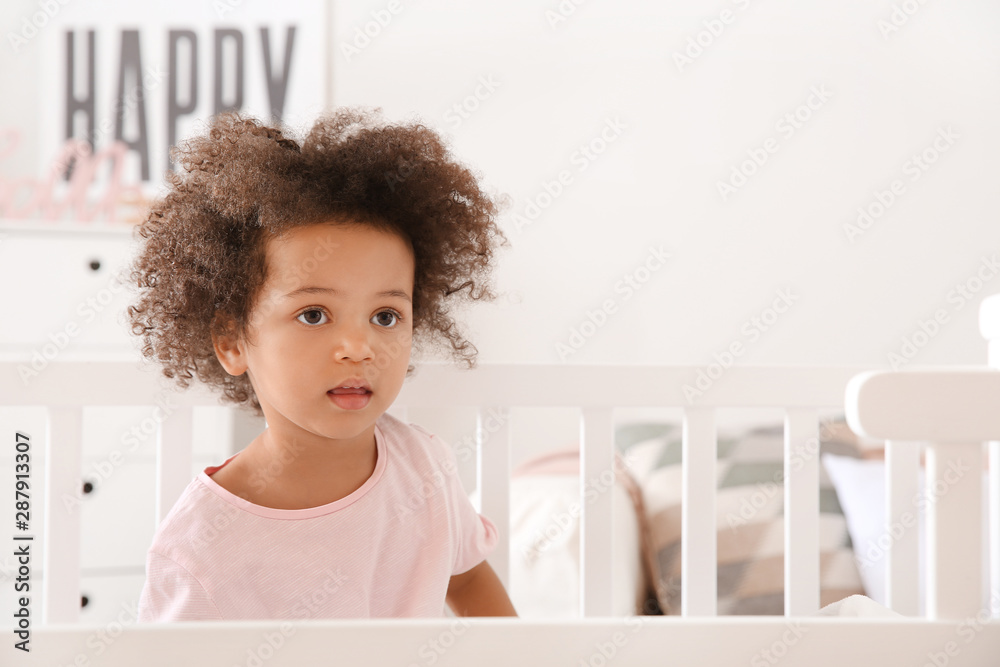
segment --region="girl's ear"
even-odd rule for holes
[[[212,327],[212,337],[213,345],[217,358],[227,373],[233,376],[242,375],[248,367],[245,343],[239,337],[236,333],[235,323],[230,319],[223,316],[216,317],[225,324],[218,327]]]

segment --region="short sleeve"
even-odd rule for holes
[[[173,560],[155,552],[150,551],[147,557],[147,578],[141,594],[138,609],[138,621],[146,623],[207,620],[222,620],[222,615],[201,583],[187,570]]]
[[[447,480],[449,510],[453,518],[454,524],[457,528],[454,545],[454,561],[452,569],[452,576],[466,572],[487,558],[496,547],[499,540],[499,533],[493,522],[476,512],[457,474],[457,465],[454,454],[449,445],[435,436],[445,451],[443,463]]]

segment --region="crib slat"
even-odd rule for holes
[[[49,431],[45,449],[45,498],[44,543],[34,545],[37,550],[44,546],[43,624],[77,623],[80,611],[80,542],[81,534],[79,506],[82,496],[82,408],[78,406],[56,406],[49,409]]]
[[[818,414],[816,410],[799,408],[786,410],[784,434],[784,539],[785,551],[784,606],[785,616],[800,616],[819,610],[819,447]]]
[[[989,470],[988,485],[988,515],[990,579],[990,602],[992,609],[992,615],[996,618],[1000,618],[1000,441],[993,441],[988,444]],[[980,305],[980,332],[988,341],[988,366],[1000,370],[1000,293],[985,298]]]
[[[923,499],[927,500],[927,617],[931,619],[958,619],[977,615],[981,605],[981,502],[982,448],[977,444],[950,444],[928,443],[926,458],[926,481]]]
[[[509,587],[510,493],[510,463],[511,435],[509,412],[506,408],[494,406],[477,410],[477,483],[480,501],[480,512],[495,524],[499,532],[498,544],[488,561],[505,587]]]
[[[156,518],[157,524],[165,517],[191,480],[192,474],[193,424],[193,408],[189,406],[179,406],[161,422],[157,434],[157,445]]]
[[[716,524],[717,444],[714,408],[686,408],[684,412],[682,455],[682,616],[715,616],[717,612],[717,530]]]
[[[990,548],[989,553],[991,590],[990,597],[992,609],[992,615],[996,618],[1000,618],[1000,441],[993,441],[988,444],[989,456],[989,489],[988,512]]]
[[[586,408],[582,410],[580,435],[581,449],[580,482],[582,515],[580,519],[581,539],[581,609],[584,617],[607,616],[612,614],[613,604],[612,559],[613,505],[615,484],[613,412],[611,408]]]
[[[886,605],[898,613],[909,616],[920,616],[919,545],[919,511],[913,500],[918,497],[921,445],[916,442],[890,441],[885,444],[886,532],[888,544],[884,563],[869,566],[886,568]]]

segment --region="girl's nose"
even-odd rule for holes
[[[369,339],[369,332],[366,326],[346,324],[337,328],[334,334],[336,338],[335,351],[336,359],[341,360],[364,361],[373,359],[373,351]]]

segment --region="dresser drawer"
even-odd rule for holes
[[[99,234],[11,231],[3,231],[3,240],[0,244],[0,284],[16,287],[4,290],[2,299],[5,312],[14,313],[14,317],[0,318],[0,341],[3,351],[33,355],[36,351],[49,360],[66,349],[128,352],[134,349],[133,339],[120,319],[131,298],[121,274],[131,260],[133,243],[127,232]]]

